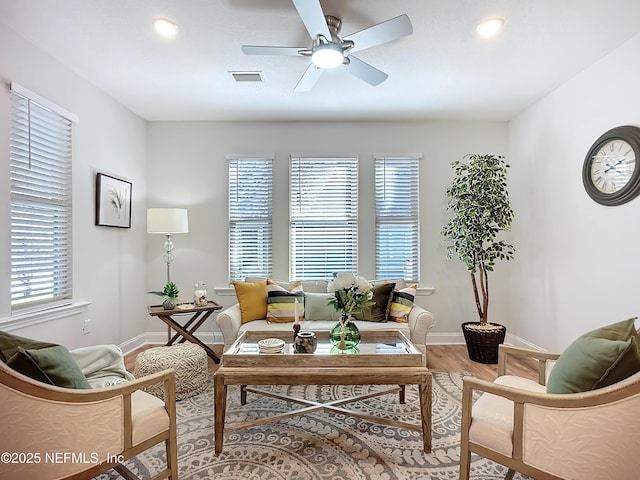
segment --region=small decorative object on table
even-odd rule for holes
[[[200,281],[195,284],[194,291],[194,305],[198,307],[207,306],[207,296],[206,283]]]
[[[314,332],[308,331],[301,331],[296,334],[294,341],[294,353],[314,353],[316,349],[317,345],[317,338]]]
[[[162,305],[165,310],[174,310],[178,302],[179,290],[174,282],[168,282],[164,287],[163,291],[151,291],[147,293],[163,296],[164,300]]]
[[[269,338],[258,341],[259,352],[262,353],[273,354],[281,352],[285,344],[283,340],[276,338]]]
[[[369,282],[363,276],[356,276],[351,273],[343,272],[345,273],[334,274],[334,278],[329,283],[327,289],[328,293],[333,293],[333,297],[328,301],[340,314],[340,321],[331,329],[330,336],[330,340],[335,347],[340,351],[351,351],[360,343],[360,333],[357,327],[351,320],[354,313],[361,313],[363,309],[374,304],[371,300],[373,295]]]

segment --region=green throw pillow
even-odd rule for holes
[[[6,362],[15,355],[19,347],[26,349],[38,349],[47,347],[56,346],[56,344],[48,343],[35,340],[10,334],[6,332],[0,331],[0,360]]]
[[[311,293],[305,292],[305,320],[311,321],[318,320],[330,320],[335,321],[339,320],[339,314],[332,305],[328,304],[329,299],[332,298],[332,294],[328,293]]]
[[[635,329],[635,317],[584,334],[578,338],[561,354],[551,372],[547,384],[547,393],[571,393],[582,392],[604,387],[618,382],[640,371],[640,340]]]
[[[17,352],[7,361],[7,365],[19,372],[36,380],[53,385],[66,388],[79,389],[90,389],[91,387],[86,378],[68,350],[63,346],[58,345],[37,349],[25,349],[19,346]]]
[[[374,305],[364,308],[362,313],[357,313],[353,316],[358,320],[361,320],[375,322],[387,322],[388,316],[396,283],[383,283],[372,287],[373,296],[372,300]]]

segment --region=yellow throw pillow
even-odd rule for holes
[[[255,320],[265,319],[267,315],[267,280],[256,282],[233,282],[234,287],[241,312],[241,320],[242,324]]]

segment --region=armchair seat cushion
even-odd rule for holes
[[[506,456],[511,457],[513,449],[513,402],[503,397],[488,393],[484,393],[474,404],[472,412],[472,421],[469,433],[469,441],[485,446]],[[494,383],[521,389],[533,392],[544,393],[546,387],[534,381],[513,375],[505,375],[497,378]]]
[[[161,433],[169,428],[169,416],[166,411],[164,401],[155,396],[140,390],[132,393],[131,399],[132,403],[132,437],[133,445],[137,445],[150,438]]]

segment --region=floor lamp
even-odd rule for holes
[[[186,209],[172,208],[149,208],[147,211],[147,232],[154,234],[163,234],[167,236],[164,244],[165,252],[163,258],[167,265],[167,284],[170,283],[170,265],[174,259],[172,252],[174,246],[170,236],[175,233],[188,233],[188,213]]]

